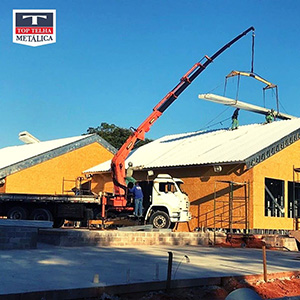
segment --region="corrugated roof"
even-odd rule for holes
[[[0,149],[0,178],[1,178],[20,170],[42,162],[71,151],[92,143],[97,142],[113,153],[115,153],[116,149],[96,134],[87,135],[65,138],[42,142],[30,144],[26,144],[17,146],[13,146]]]
[[[256,124],[241,126],[236,130],[231,130],[225,129],[209,131],[202,131],[165,136],[141,147],[131,153],[126,162],[132,162],[134,166],[142,166],[147,169],[151,168],[170,167],[198,165],[211,164],[234,163],[245,162],[248,168],[252,167],[256,164],[281,150],[290,144],[300,139],[300,119],[278,121],[268,124]],[[85,171],[85,173],[104,172],[110,170],[110,160]]]

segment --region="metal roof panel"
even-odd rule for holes
[[[300,140],[300,118],[290,120],[278,121],[267,124],[254,124],[241,126],[236,130],[232,130],[224,129],[208,131],[202,131],[171,135],[160,138],[133,151],[125,162],[132,162],[135,167],[141,166],[145,168],[153,168],[177,166],[182,166],[244,162],[249,158],[269,147],[276,142],[281,140],[293,133],[299,131],[298,138]],[[110,163],[106,162],[85,171],[86,173],[93,172],[101,172],[108,171],[110,167]]]

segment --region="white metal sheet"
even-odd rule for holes
[[[145,145],[132,152],[127,159],[125,163],[132,162],[135,167],[142,166],[149,168],[209,164],[243,162],[248,158],[290,134],[296,130],[300,130],[300,119],[295,119],[291,120],[277,121],[267,124],[256,124],[241,126],[236,130],[223,129],[204,132],[202,131],[166,136]],[[104,172],[110,170],[110,161],[108,161],[85,171],[86,173],[93,172]]]

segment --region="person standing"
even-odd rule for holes
[[[232,116],[232,124],[231,129],[233,130],[237,129],[239,125],[238,118],[239,110],[241,109],[237,108],[236,108]]]
[[[274,109],[272,109],[269,111],[268,112],[265,118],[267,124],[268,123],[272,123],[274,120],[275,116]]]
[[[134,197],[135,205],[134,215],[138,217],[142,217],[143,211],[143,193],[141,187],[140,187],[138,182],[135,182],[135,186],[132,188],[128,190],[132,193],[133,193]]]
[[[134,185],[136,181],[134,177],[133,176],[133,163],[131,162],[128,163],[128,169],[127,167],[125,180],[127,187],[128,185],[128,183],[132,182]]]

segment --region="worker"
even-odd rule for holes
[[[137,217],[142,217],[143,211],[143,195],[142,188],[140,187],[138,182],[135,182],[135,186],[132,188],[128,190],[132,193],[133,193],[134,197],[135,206],[134,215]]]
[[[275,113],[274,115],[274,110],[272,109],[269,111],[268,112],[265,118],[267,124],[268,123],[272,123],[274,121]]]
[[[128,163],[128,167],[126,171],[126,175],[125,179],[127,187],[128,185],[128,183],[132,182],[134,184],[136,181],[134,177],[133,176],[133,164],[134,163],[130,162]]]
[[[237,129],[239,125],[238,118],[239,110],[241,109],[237,108],[236,108],[232,116],[232,121],[231,130],[233,130]]]

